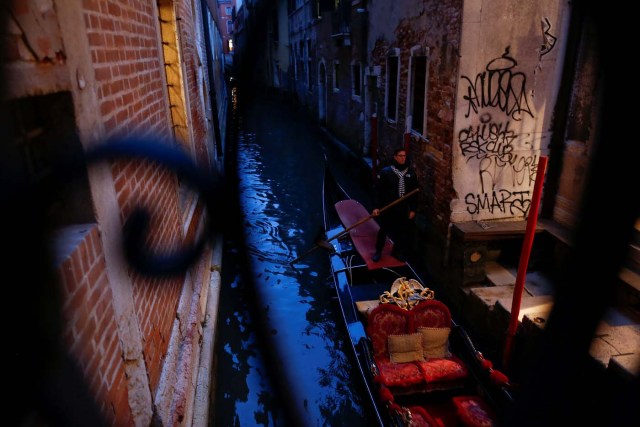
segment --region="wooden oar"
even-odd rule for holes
[[[375,216],[371,214],[359,220],[341,232],[323,241],[317,241],[314,246],[301,255],[290,262],[290,264],[294,264],[296,262],[309,254],[315,250],[320,247],[324,247],[326,249],[332,248],[329,242],[344,236],[350,231],[360,225],[364,223]],[[419,191],[419,189],[417,188],[397,199],[385,206],[379,209],[379,214],[401,202]]]

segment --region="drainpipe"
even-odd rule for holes
[[[503,366],[508,368],[510,361],[511,355],[518,324],[522,295],[524,287],[529,259],[535,235],[540,202],[548,158],[545,156],[541,156],[538,163],[535,183],[531,200],[530,210],[528,215],[524,241],[518,266],[517,276],[512,299],[511,314],[503,356]]]

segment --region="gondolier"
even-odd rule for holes
[[[380,260],[386,239],[387,233],[394,243],[391,255],[401,261],[405,261],[408,249],[412,222],[415,217],[418,199],[414,196],[407,199],[381,214],[379,208],[419,187],[418,182],[414,171],[407,160],[406,149],[400,148],[394,151],[392,164],[384,168],[377,174],[374,186],[374,208],[372,213],[380,225],[380,230],[377,237],[375,251],[372,259],[375,263]]]

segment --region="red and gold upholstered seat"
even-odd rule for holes
[[[393,304],[381,304],[371,311],[367,323],[367,333],[372,342],[374,359],[379,370],[376,380],[393,390],[394,394],[401,394],[459,387],[469,373],[461,360],[448,352],[442,357],[427,357],[403,363],[395,363],[390,359],[388,342],[390,335],[404,335],[417,333],[419,328],[451,328],[451,318],[449,310],[442,302],[434,300],[426,300],[421,302],[412,309],[407,311]]]

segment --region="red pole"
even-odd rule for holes
[[[371,144],[370,151],[371,149],[372,167],[372,175],[375,179],[377,172],[377,157],[378,145],[377,136],[378,130],[377,119],[377,115],[374,113],[371,117]]]
[[[505,344],[503,359],[503,367],[506,368],[510,360],[514,340],[517,329],[522,296],[525,282],[527,268],[537,224],[538,211],[548,158],[545,156],[541,156],[538,163],[536,176],[526,228],[518,269],[513,295],[511,310],[511,316]]]

